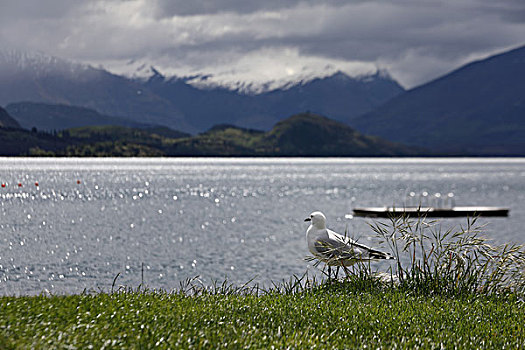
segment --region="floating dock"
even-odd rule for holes
[[[370,207],[354,208],[353,212],[355,216],[374,217],[384,218],[400,216],[408,216],[415,217],[419,216],[434,217],[454,217],[479,216],[506,217],[509,213],[509,208],[499,207],[473,206],[457,206],[448,208],[424,207],[407,207],[403,208],[391,207]]]

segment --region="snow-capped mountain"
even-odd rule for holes
[[[220,80],[212,75],[197,75],[183,78],[187,83],[197,88],[204,90],[221,89],[225,89],[248,95],[256,95],[278,90],[284,91],[299,86],[304,86],[315,80],[330,78],[346,80],[347,81],[357,81],[368,82],[380,77],[391,80],[393,80],[386,70],[378,70],[374,72],[352,76],[340,71],[331,69],[322,72],[299,74],[292,77],[288,77],[280,79],[261,82],[228,80]],[[150,77],[155,75],[151,73]]]
[[[183,119],[181,114],[171,102],[165,100],[145,89],[141,84],[130,79],[112,74],[103,69],[76,63],[38,53],[27,53],[14,50],[0,50],[0,105],[5,106],[10,103],[21,102],[36,102],[52,104],[59,104],[92,108],[105,115],[126,118],[146,124],[161,124],[184,130],[191,130],[192,126]]]
[[[216,83],[213,76],[166,77],[157,68],[138,62],[130,62],[129,67],[134,69],[134,73],[129,77],[113,74],[104,69],[76,63],[42,54],[31,54],[5,50],[0,52],[0,105],[24,101],[87,107],[106,115],[125,118],[146,124],[158,124],[189,132],[203,131],[216,124],[225,123],[252,128],[269,129],[278,121],[293,114],[308,111],[321,114],[347,123],[360,114],[370,111],[383,102],[405,90],[383,71],[355,78],[338,71],[323,77],[302,76],[300,80],[280,83],[272,82],[261,85],[240,82],[224,86]]]
[[[363,68],[353,73],[343,72],[334,66],[328,65],[319,70],[305,67],[292,74],[277,78],[265,78],[258,76],[251,77],[246,74],[240,73],[233,71],[227,73],[218,74],[202,72],[182,75],[172,69],[158,66],[153,61],[141,61],[131,60],[124,65],[120,64],[116,65],[109,63],[108,70],[116,74],[127,77],[131,79],[145,81],[155,77],[161,76],[166,80],[182,80],[192,86],[202,90],[224,89],[236,92],[241,94],[254,95],[261,94],[277,90],[287,90],[296,86],[305,85],[316,79],[322,79],[338,75],[346,79],[362,81],[372,80],[378,77],[393,80],[393,79],[386,70],[376,67],[372,67]]]
[[[230,87],[214,86],[194,86],[184,79],[176,78],[167,78],[157,74],[143,84],[149,90],[175,104],[185,115],[190,116],[193,123],[199,130],[203,130],[215,124],[222,123],[232,124],[243,127],[267,130],[280,120],[294,114],[307,111],[328,116],[334,119],[351,124],[351,120],[363,113],[370,111],[375,107],[396,95],[404,91],[402,87],[383,73],[355,79],[341,72],[337,72],[333,75],[295,84],[290,84],[281,89],[275,89],[262,93],[255,94],[237,90],[232,91]]]
[[[71,62],[66,60],[51,56],[38,52],[28,52],[10,49],[0,50],[0,73],[4,76],[10,73],[15,74],[21,73],[33,75],[35,77],[43,77],[52,74],[80,74],[89,70],[91,67],[87,65],[78,63]]]

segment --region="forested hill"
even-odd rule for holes
[[[319,115],[306,113],[293,116],[276,124],[273,129],[267,132],[242,128],[231,125],[218,125],[201,134],[194,136],[163,127],[147,128],[140,129],[120,126],[97,126],[74,128],[52,133],[48,133],[21,129],[7,128],[0,129],[0,155],[94,156],[403,156],[423,154],[422,150],[386,141],[379,138],[364,135],[341,123]]]

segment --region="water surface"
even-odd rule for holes
[[[135,159],[114,158],[92,159],[0,158],[0,182],[6,185],[0,189],[0,294],[79,293],[85,290],[109,290],[115,276],[121,274],[117,283],[137,287],[143,281],[150,287],[170,290],[189,277],[199,276],[203,284],[226,280],[241,284],[253,278],[264,284],[289,278],[293,274],[303,274],[310,265],[302,259],[307,255],[304,236],[307,225],[302,221],[311,212],[319,209],[327,215],[329,228],[342,232],[346,229],[362,242],[376,246],[377,241],[366,224],[372,220],[351,217],[351,208],[357,206],[402,205],[409,193],[427,192],[429,197],[453,193],[457,205],[485,205],[511,207],[510,217],[481,219],[487,226],[485,233],[497,243],[512,242],[525,243],[525,235],[521,228],[525,214],[525,159],[430,159],[332,158],[328,159],[260,158],[157,158]],[[442,224],[445,228],[466,223],[464,219],[443,219]]]

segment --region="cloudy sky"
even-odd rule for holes
[[[426,82],[471,60],[525,44],[525,1],[521,0],[360,0],[353,1],[335,0],[257,0],[106,0],[102,1],[70,0],[0,0],[0,46],[42,52],[52,55],[104,67],[116,72],[131,72],[144,63],[155,65],[162,73],[179,75],[212,74],[211,81],[228,83],[239,81],[255,83],[292,80],[313,75],[322,76],[339,69],[356,76],[385,68],[394,78],[407,88]]]

